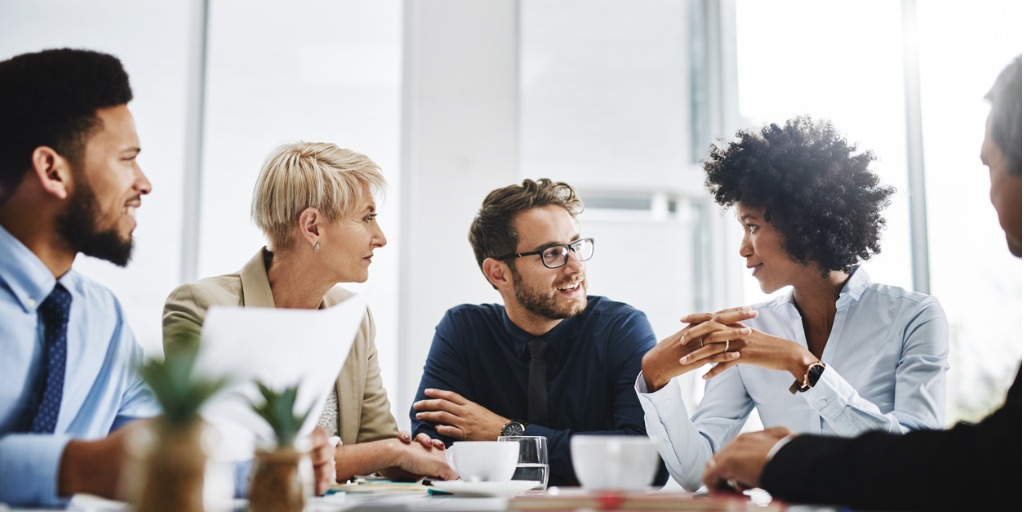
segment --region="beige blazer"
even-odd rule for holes
[[[381,378],[378,355],[374,340],[375,328],[370,309],[367,314],[356,336],[336,384],[339,401],[340,435],[344,444],[352,444],[394,437],[397,433],[397,424],[391,412],[388,398]],[[264,248],[250,259],[238,273],[207,278],[180,286],[171,292],[166,301],[163,314],[163,340],[165,351],[173,350],[176,342],[184,337],[197,339],[208,308],[213,305],[236,306],[275,307],[264,261]],[[340,287],[333,287],[324,298],[320,308],[336,305],[355,294]]]

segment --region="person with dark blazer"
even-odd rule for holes
[[[836,504],[861,509],[910,510],[968,510],[1015,509],[1019,505],[1020,473],[1012,469],[1019,466],[1022,404],[1020,367],[1003,406],[976,424],[960,423],[947,430],[922,430],[899,435],[871,431],[854,438],[795,435],[783,427],[741,435],[707,462],[702,479],[709,489],[737,492],[758,486],[776,498],[791,503]],[[1017,56],[1001,73],[985,98],[992,104],[980,155],[991,180],[990,196],[1011,253],[1020,259],[1022,253],[1021,108],[1021,56]]]

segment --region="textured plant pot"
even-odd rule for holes
[[[304,509],[307,497],[311,492],[303,476],[300,465],[308,462],[307,453],[292,448],[281,448],[273,450],[257,450],[253,463],[252,476],[249,485],[249,510],[253,512],[300,512]]]
[[[202,437],[207,425],[201,419],[182,427],[172,427],[159,421],[152,425],[147,443],[137,453],[143,473],[142,487],[136,503],[136,509],[140,512],[200,512],[204,510],[203,493],[207,454],[203,446]]]

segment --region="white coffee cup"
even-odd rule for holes
[[[659,465],[659,455],[655,443],[647,436],[622,436],[576,435],[571,438],[571,452],[573,465],[577,478],[584,489],[617,490],[639,490],[648,488],[655,478]]]
[[[505,482],[510,480],[516,468],[519,456],[519,445],[515,443],[492,441],[460,441],[454,443],[446,452],[447,463],[458,473],[463,481],[476,482],[488,481],[493,482]]]

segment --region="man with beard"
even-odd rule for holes
[[[65,49],[20,55],[0,63],[0,254],[0,430],[0,501],[15,505],[62,505],[64,497],[83,492],[113,497],[117,486],[125,434],[118,428],[131,419],[159,414],[157,402],[134,368],[144,355],[124,317],[119,301],[108,289],[71,269],[78,252],[125,266],[131,255],[136,210],[152,187],[136,161],[140,146],[131,114],[126,105],[133,97],[127,76],[118,58],[95,52]]]
[[[1004,405],[976,424],[960,423],[947,430],[919,430],[900,435],[877,431],[850,438],[794,434],[782,426],[741,435],[707,462],[702,480],[709,488],[735,492],[759,486],[776,498],[793,503],[835,504],[866,510],[1015,510],[1020,491],[1019,454],[1022,415],[1021,367],[1007,393]],[[1021,177],[1022,63],[1019,55],[1001,72],[986,98],[992,103],[980,152],[981,163],[989,169],[990,196],[1011,255],[1022,257],[1022,184]]]
[[[545,436],[548,441],[551,485],[578,485],[571,462],[570,439],[573,434],[646,435],[642,409],[632,388],[643,356],[657,341],[646,316],[629,305],[586,294],[586,262],[594,255],[594,240],[581,237],[577,217],[584,205],[571,185],[546,179],[526,181],[490,192],[470,227],[469,239],[486,280],[500,293],[504,304],[461,305],[449,310],[438,325],[410,415],[414,434],[425,433],[449,443],[461,440],[493,440],[502,435]],[[662,469],[656,482],[664,484],[668,474]]]
[[[62,506],[77,492],[116,498],[129,421],[159,415],[160,407],[136,370],[144,355],[129,326],[117,297],[108,289],[71,268],[78,252],[125,267],[132,255],[135,212],[152,187],[136,161],[141,148],[128,103],[133,97],[127,74],[115,56],[85,50],[61,49],[18,55],[0,64],[0,355],[0,504]],[[311,454],[318,494],[326,490],[334,458],[325,431],[317,430]],[[249,464],[236,466],[236,481],[242,485]]]

